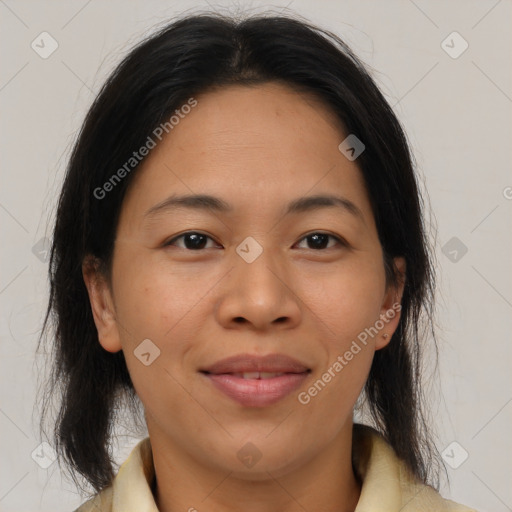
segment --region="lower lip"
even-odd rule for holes
[[[288,395],[300,386],[308,376],[309,372],[299,373],[300,374],[291,373],[276,377],[265,379],[245,379],[229,374],[204,374],[216,387],[226,395],[243,406],[250,407],[263,407],[272,405],[278,402]]]

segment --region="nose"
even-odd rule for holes
[[[261,331],[274,328],[287,329],[295,327],[300,323],[302,314],[301,301],[292,288],[290,272],[282,261],[280,265],[273,261],[269,252],[264,250],[258,258],[249,264],[235,254],[234,266],[224,280],[216,310],[217,321],[224,327],[230,329],[243,327]]]

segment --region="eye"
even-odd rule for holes
[[[208,241],[216,242],[210,237],[205,234],[198,232],[190,232],[184,233],[164,243],[164,246],[177,246],[184,249],[191,250],[199,250],[212,247],[213,246],[207,247]],[[175,243],[179,240],[183,240],[181,244]]]
[[[164,243],[164,246],[175,246],[183,249],[196,251],[214,247],[219,245],[210,237],[203,233],[190,231],[182,234]],[[329,249],[337,245],[345,246],[349,245],[344,240],[339,237],[327,233],[315,232],[304,237],[299,241],[299,248],[303,248],[317,250]],[[307,246],[300,247],[305,240]],[[214,245],[208,245],[209,242],[213,242]]]
[[[345,246],[349,245],[343,240],[339,237],[326,233],[316,232],[318,233],[312,233],[304,237],[299,241],[299,245],[305,240],[309,247],[298,247],[301,248],[320,250],[330,248],[337,244],[329,245],[329,239],[331,239],[338,243],[338,245]]]

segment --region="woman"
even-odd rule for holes
[[[431,319],[434,281],[412,159],[401,126],[362,64],[338,37],[302,21],[285,17],[254,17],[239,21],[216,15],[196,15],[172,23],[131,51],[105,84],[91,108],[73,150],[58,207],[50,265],[51,291],[47,319],[52,313],[56,323],[54,384],[62,384],[62,404],[55,431],[55,445],[62,458],[97,491],[78,511],[199,510],[329,511],[470,510],[443,498],[429,484],[437,484],[436,457],[421,402],[420,375],[421,321]],[[115,477],[111,459],[111,430],[118,408],[127,402],[135,411],[140,398],[149,436],[138,443]],[[361,395],[373,428],[353,423],[354,408]]]

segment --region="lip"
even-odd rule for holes
[[[302,373],[310,370],[309,368],[294,358],[281,354],[271,354],[264,356],[260,356],[248,354],[242,354],[233,356],[220,360],[208,367],[201,369],[200,371],[212,374],[242,373],[247,372],[265,372],[288,373]]]
[[[300,362],[288,356],[281,354],[272,354],[265,356],[254,356],[250,354],[242,354],[221,360],[200,371],[216,388],[235,401],[246,407],[265,407],[277,403],[299,387],[308,376],[311,370]],[[251,378],[243,378],[242,373],[273,373],[284,374],[268,378],[260,378],[259,374]]]

